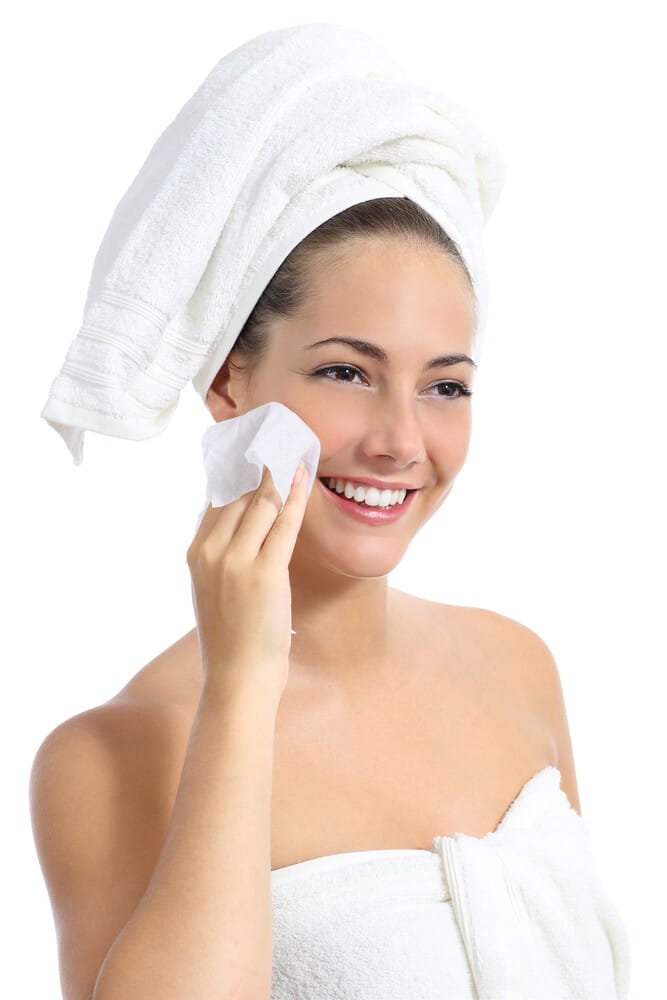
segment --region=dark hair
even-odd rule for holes
[[[407,197],[383,197],[356,204],[336,214],[306,236],[288,255],[270,280],[246,321],[229,354],[229,366],[241,373],[252,371],[265,355],[268,348],[267,330],[272,320],[294,316],[308,293],[308,278],[311,268],[326,261],[328,267],[335,266],[337,250],[341,251],[340,258],[351,245],[372,238],[395,237],[411,242],[417,247],[436,247],[455,260],[464,273],[472,289],[472,281],[459,247],[434,218],[419,205]]]

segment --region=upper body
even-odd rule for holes
[[[274,321],[268,348],[248,379],[225,364],[210,387],[207,404],[215,421],[228,419],[275,398],[307,421],[322,443],[319,466],[289,562],[289,585],[266,604],[263,628],[275,627],[280,645],[289,638],[287,599],[295,631],[289,649],[289,670],[276,715],[271,810],[271,868],[343,852],[392,848],[430,848],[434,836],[460,831],[480,837],[493,829],[528,778],[549,764],[557,765],[572,809],[580,810],[573,757],[558,670],[547,645],[528,627],[492,611],[423,600],[388,587],[388,574],[399,562],[413,537],[445,501],[467,456],[471,426],[470,395],[474,306],[468,278],[449,252],[385,238],[337,254],[328,267],[309,272],[308,293],[293,316]],[[112,699],[57,726],[40,747],[32,772],[34,834],[58,926],[63,981],[91,984],[121,927],[129,920],[150,879],[167,834],[208,659],[199,625],[145,666]],[[385,524],[369,521],[334,499],[323,480],[374,481],[413,491],[401,517]],[[361,377],[361,383],[330,379],[335,363]],[[352,344],[319,344],[345,331]],[[221,636],[216,668],[224,669],[225,635]],[[249,617],[248,642],[254,641],[251,609],[238,609]]]
[[[395,651],[411,669],[387,684],[346,690],[293,670],[277,713],[271,820],[271,867],[275,870],[306,860],[344,852],[394,848],[430,848],[434,836],[461,831],[480,837],[492,830],[526,781],[547,764],[559,767],[562,787],[575,811],[580,809],[572,749],[558,668],[546,644],[528,627],[489,610],[438,604],[393,590],[405,645]],[[35,815],[36,840],[56,919],[63,982],[85,975],[80,941],[90,942],[85,961],[93,978],[118,932],[146,889],[167,833],[191,726],[201,690],[202,668],[197,632],[193,629],[143,667],[113,698],[62,723],[45,739],[35,760],[33,783],[42,789]],[[58,803],[76,817],[75,829],[67,827],[68,840],[59,840],[50,819]]]
[[[460,830],[479,836],[492,829],[525,780],[548,763],[560,767],[563,787],[574,809],[581,812],[572,749],[557,666],[546,644],[528,627],[492,611],[438,604],[392,589],[397,641],[385,679],[348,688],[293,665],[279,706],[276,723],[272,813],[272,869],[301,860],[350,850],[429,846],[434,835]],[[165,804],[175,795],[187,741],[202,682],[202,665],[195,629],[144,667],[110,702],[93,711],[93,719],[106,730],[109,748],[128,747],[128,771],[161,788]],[[164,731],[152,753],[141,733]],[[119,739],[119,726],[136,732],[132,739]]]

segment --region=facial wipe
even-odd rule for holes
[[[259,486],[265,465],[269,468],[276,488],[281,498],[281,511],[286,501],[299,460],[303,459],[309,479],[307,488],[309,495],[315,482],[320,453],[320,443],[317,436],[297,414],[281,403],[272,400],[237,417],[217,422],[205,431],[202,438],[203,461],[207,480],[206,503],[199,517],[195,534],[198,530],[209,503],[215,508],[226,505]]]

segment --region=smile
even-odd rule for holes
[[[409,490],[405,489],[383,489],[354,482],[350,480],[323,477],[322,481],[330,489],[340,495],[344,494],[346,498],[369,507],[379,507],[384,508],[397,505],[404,501]]]
[[[346,493],[352,494],[353,484],[347,484],[347,489],[343,492],[339,493],[327,484],[334,480],[324,479],[318,479],[325,494],[338,510],[362,523],[379,525],[392,523],[402,518],[408,511],[418,490],[381,491],[386,495],[390,494],[389,503],[384,506],[367,504],[364,499],[366,492],[365,487],[357,487],[352,495],[348,497]],[[370,500],[379,499],[374,495],[380,492],[374,488],[368,488]]]

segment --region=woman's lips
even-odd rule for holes
[[[331,490],[318,478],[320,485],[331,501],[340,511],[362,523],[380,525],[392,523],[399,520],[407,513],[418,490],[408,492],[403,503],[386,508],[376,507],[368,507],[353,500],[349,500],[343,495]]]

